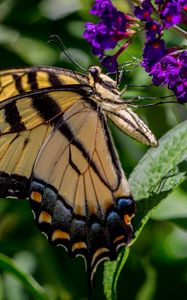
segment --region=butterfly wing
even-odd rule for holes
[[[49,67],[40,67],[36,67],[28,68],[22,68],[5,70],[0,72],[0,101],[11,98],[14,96],[22,94],[31,91],[37,91],[50,87],[60,87],[68,85],[88,84],[87,77],[81,74],[61,68]]]
[[[15,196],[13,197],[24,198],[28,197],[29,180],[34,162],[40,148],[46,137],[61,116],[62,113],[82,97],[80,92],[87,93],[86,77],[77,74],[71,71],[55,68],[35,67],[37,68],[15,69],[0,72],[0,188],[0,197]]]
[[[35,159],[42,144],[46,137],[49,133],[51,131],[52,127],[48,125],[41,125],[37,127],[30,130],[26,130],[22,132],[6,134],[0,137],[0,198],[11,196],[23,199],[28,198],[29,194],[29,180]]]
[[[36,68],[11,70],[0,72],[0,134],[6,133],[23,131],[37,126],[43,123],[54,123],[61,114],[66,109],[81,98],[83,94],[87,94],[91,92],[89,86],[84,83],[81,75],[76,75],[72,72],[64,71],[57,68],[41,68]]]
[[[122,245],[127,244],[131,239],[133,234],[130,220],[134,212],[134,203],[131,197],[128,184],[121,167],[110,136],[107,125],[105,116],[98,110],[96,105],[88,98],[80,100],[71,106],[63,115],[41,148],[34,167],[30,194],[31,206],[36,216],[36,220],[40,230],[46,233],[50,242],[56,245],[60,244],[66,247],[71,256],[82,255],[86,258],[89,276],[93,280],[93,275],[99,262],[106,258],[114,259],[118,248]]]

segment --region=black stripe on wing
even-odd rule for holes
[[[42,88],[37,90],[25,92],[22,93],[6,99],[0,102],[0,109],[4,108],[7,104],[12,102],[20,100],[26,97],[32,97],[34,94],[34,96],[44,94],[51,92],[66,91],[70,92],[74,92],[84,97],[87,97],[93,94],[93,88],[88,85],[84,84],[71,84],[67,85],[63,85],[58,87],[54,87]]]
[[[13,132],[17,132],[22,131],[26,129],[24,124],[21,119],[18,108],[17,109],[16,103],[17,102],[13,101],[12,102],[6,105],[4,109],[5,109],[5,121],[10,125],[12,133]]]
[[[61,81],[55,73],[53,73],[49,72],[48,75],[48,80],[52,87],[55,87],[62,86],[63,82],[62,83],[62,78]]]
[[[16,74],[13,74],[13,78],[15,83],[15,86],[17,90],[20,94],[24,92],[24,89],[23,89],[21,81],[21,77]]]
[[[104,179],[100,173],[94,161],[90,156],[90,155],[86,150],[82,144],[76,137],[74,134],[74,133],[68,125],[64,120],[62,115],[59,121],[56,126],[58,129],[71,143],[73,145],[80,151],[84,158],[88,161],[89,165],[90,165],[103,183],[105,185],[109,188],[111,189],[111,187]],[[120,183],[121,176],[119,177],[118,178],[118,184],[115,188],[114,191],[117,189]],[[121,174],[120,169],[117,169],[117,171],[120,175]],[[117,160],[114,153],[113,154],[113,160],[115,156],[115,159]],[[109,149],[109,151],[112,151],[114,149]],[[115,160],[115,168],[117,164]],[[79,173],[79,170],[75,170],[78,171]]]
[[[33,93],[32,98],[32,105],[34,109],[36,109],[39,114],[43,119],[45,121],[53,120],[55,116],[59,116],[62,112],[61,108],[60,107],[55,101],[55,100],[46,93],[43,93],[34,95]]]
[[[27,74],[28,78],[28,82],[30,85],[31,90],[37,90],[38,88],[37,73],[38,72],[33,72],[35,71],[31,72],[30,72]]]
[[[117,175],[119,179],[119,184],[121,181],[122,176],[121,169],[121,168],[117,154],[113,144],[111,135],[110,134],[106,119],[104,115],[100,113],[99,114],[100,120],[103,127],[104,133],[105,133],[106,141],[108,148],[108,152],[109,150],[112,160],[113,164],[117,173]]]

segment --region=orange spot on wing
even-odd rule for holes
[[[126,225],[131,225],[131,222],[132,216],[130,216],[127,214],[125,214],[124,217],[124,221]]]
[[[63,231],[59,229],[58,229],[54,231],[52,235],[51,240],[54,241],[58,239],[65,239],[70,240],[70,235],[66,232]]]
[[[104,247],[101,248],[98,249],[98,251],[97,249],[93,256],[91,264],[92,267],[94,264],[96,260],[97,262],[97,258],[102,254],[105,253],[109,253],[109,249]]]
[[[39,216],[39,220],[38,218],[39,223],[43,223],[43,222],[51,224],[50,223],[52,222],[52,218],[50,214],[45,211],[42,211]]]
[[[31,195],[30,196],[32,200],[36,202],[41,203],[42,199],[42,194],[36,191],[32,191]]]
[[[124,240],[124,236],[123,235],[119,235],[121,236],[116,237],[114,241],[112,242],[114,243],[118,242],[122,240]]]
[[[78,250],[81,249],[87,249],[87,246],[85,242],[77,242],[73,244],[72,247],[72,251]]]

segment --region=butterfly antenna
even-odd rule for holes
[[[119,86],[120,81],[121,77],[121,73],[120,72],[119,67],[117,67],[116,74],[116,85]]]
[[[119,72],[119,74],[118,78],[119,76],[118,81],[118,87],[120,85],[123,79],[123,75],[125,72],[124,68],[123,66]]]
[[[175,100],[166,100],[168,99],[174,96],[175,95],[167,95],[169,96],[157,97],[144,97],[140,96],[133,98],[127,98],[125,99],[125,103],[130,106],[130,105],[136,107],[140,108],[145,107],[149,107],[153,106],[153,107],[158,105],[175,103],[176,104],[182,105],[184,104]],[[157,102],[143,104],[141,104],[137,103],[141,100],[144,101],[159,101]]]
[[[61,38],[57,35],[52,35],[51,34],[50,39],[48,43],[51,43],[52,42],[56,44],[59,48],[73,64],[81,70],[85,72],[87,71],[87,70],[83,68],[83,67],[78,64],[68,51],[65,46]]]
[[[106,74],[107,76],[114,75],[115,75],[116,86],[120,86],[118,85],[122,82],[121,81],[123,70],[119,70],[119,68],[116,68],[118,69],[114,72],[107,72]]]

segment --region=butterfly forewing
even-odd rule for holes
[[[64,71],[57,69],[48,70],[44,68],[37,68],[35,69],[18,69],[7,71],[0,73],[0,134],[14,132],[23,131],[27,129],[31,129],[43,123],[52,122],[56,120],[61,114],[65,110],[83,96],[80,94],[88,92],[82,87],[85,87],[83,79],[86,78],[77,75],[72,72]]]
[[[0,183],[2,187],[0,193],[1,197],[8,196],[24,197],[28,196],[28,184],[33,164],[46,135],[42,130],[46,131],[51,125],[52,127],[64,111],[75,102],[79,100],[81,96],[77,91],[77,85],[81,83],[85,83],[85,77],[69,71],[65,71],[57,68],[47,68],[38,67],[34,68],[9,70],[0,72],[0,137],[0,172]],[[25,193],[21,192],[22,187],[20,182],[23,182]],[[50,124],[50,126],[41,126],[43,124]]]
[[[39,90],[50,87],[54,87],[56,88],[65,85],[87,84],[88,82],[87,77],[78,73],[59,68],[41,67],[34,67],[32,68],[15,69],[3,71],[0,72],[0,101],[7,100],[12,97],[17,95],[21,95],[26,92]]]

